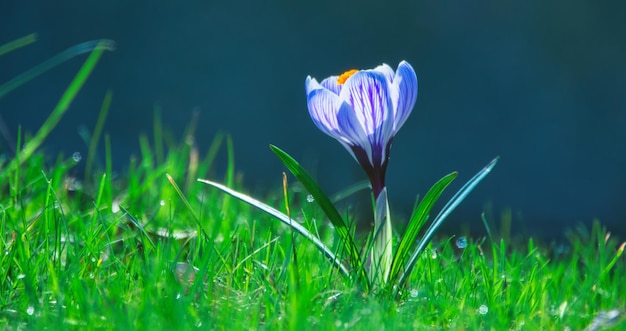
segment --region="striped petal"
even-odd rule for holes
[[[311,118],[318,128],[327,134],[337,139],[344,139],[338,134],[339,128],[337,114],[343,102],[335,95],[331,92],[325,89],[314,89],[308,96],[308,107]]]
[[[341,108],[338,113],[338,125],[342,136],[344,136],[350,143],[351,147],[357,147],[363,150],[366,154],[370,164],[373,164],[372,147],[369,138],[365,131],[363,126],[356,113],[348,104],[344,102],[345,107]],[[351,149],[351,153],[354,154],[352,151]]]
[[[389,82],[383,73],[373,70],[357,72],[346,81],[339,97],[348,103],[352,108],[368,139],[372,149],[373,150],[383,149],[392,137],[393,131],[393,107],[391,97],[389,93]],[[374,154],[383,155],[384,151]]]
[[[338,76],[330,76],[322,81],[321,84],[323,87],[329,90],[335,94],[339,95],[342,88],[342,85],[338,84],[337,82]]]
[[[388,65],[383,63],[372,70],[377,71],[383,73],[390,83],[391,82],[392,82],[394,78],[394,70]]]
[[[391,89],[397,91],[397,95],[394,95],[394,100],[398,100],[394,103],[395,114],[394,112],[394,135],[396,134],[408,118],[415,104],[418,93],[418,83],[416,73],[409,63],[402,61],[399,65],[394,77],[392,85],[395,87]]]
[[[309,95],[313,90],[318,89],[323,89],[323,86],[318,83],[316,79],[311,77],[312,76],[307,76],[306,80],[305,81],[305,92],[308,98]]]

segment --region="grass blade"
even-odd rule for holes
[[[4,55],[15,50],[28,45],[36,41],[37,37],[36,33],[32,33],[28,35],[7,43],[0,46],[0,56]]]
[[[115,49],[115,43],[111,40],[102,39],[104,40],[97,40],[89,41],[73,46],[27,71],[1,85],[0,86],[0,98],[22,85],[42,74],[68,60],[78,55],[91,52],[90,58],[97,58],[94,60],[90,60],[97,62],[98,57],[99,58],[103,51],[107,50],[111,51]],[[88,62],[86,61],[83,69]]]
[[[90,138],[87,161],[85,168],[85,179],[87,180],[91,179],[91,173],[94,160],[96,156],[96,152],[98,145],[106,119],[111,104],[112,98],[112,91],[108,90],[106,94],[103,101],[95,127],[93,133]]]
[[[427,230],[424,236],[418,244],[404,270],[396,286],[396,290],[398,292],[410,274],[418,257],[430,240],[436,231],[451,212],[460,204],[482,179],[487,176],[496,164],[499,158],[495,158],[464,185],[452,198],[444,207]]]
[[[348,227],[345,223],[337,210],[328,197],[317,184],[310,174],[300,166],[298,162],[285,152],[274,145],[270,145],[270,147],[280,160],[301,183],[314,198],[334,226],[347,253],[354,271],[358,274],[358,278],[364,283],[368,279],[364,269],[362,260],[358,249],[350,232]]]
[[[419,203],[409,221],[396,252],[392,263],[391,276],[391,281],[393,282],[397,276],[410,252],[411,247],[415,241],[420,230],[427,220],[431,210],[435,203],[440,197],[443,192],[447,187],[456,177],[458,173],[454,172],[442,178],[432,186],[424,197]]]
[[[204,179],[198,179],[198,181],[207,184],[216,188],[244,202],[256,207],[261,210],[273,216],[293,229],[311,241],[334,265],[340,269],[342,273],[349,277],[350,273],[335,254],[317,237],[297,222],[293,222],[287,215],[268,205],[249,196],[231,189],[224,185]]]
[[[184,204],[188,210],[190,214],[206,239],[210,239],[211,238],[206,231],[199,218],[194,211],[191,205],[186,197],[171,175],[166,174],[167,179],[169,181],[181,200]]]
[[[364,180],[364,181],[359,182],[352,185],[336,193],[330,197],[331,201],[336,203],[337,202],[347,198],[356,193],[362,190],[370,189],[370,184],[368,180]]]

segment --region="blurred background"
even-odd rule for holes
[[[282,166],[268,148],[270,142],[284,149],[314,173],[327,192],[335,192],[367,177],[336,141],[318,131],[309,118],[303,84],[307,74],[320,79],[354,68],[370,69],[384,62],[394,67],[404,58],[413,65],[419,77],[419,96],[413,113],[394,141],[387,180],[391,204],[397,219],[408,217],[416,195],[423,194],[438,179],[456,169],[460,174],[444,197],[448,197],[494,157],[501,156],[498,166],[457,210],[447,224],[448,231],[484,232],[479,216],[485,210],[496,225],[502,212],[511,210],[514,233],[552,238],[581,223],[588,224],[597,217],[611,231],[626,235],[626,22],[623,18],[626,3],[619,1],[477,1],[452,3],[439,1],[249,1],[135,1],[115,0],[92,2],[70,0],[53,2],[21,0],[0,2],[0,45],[36,31],[38,42],[0,58],[0,82],[4,82],[71,46],[89,40],[104,38],[116,40],[117,51],[105,54],[83,90],[43,148],[50,153],[88,152],[78,133],[80,126],[93,129],[106,90],[112,88],[114,95],[105,130],[111,134],[116,169],[123,171],[131,154],[139,154],[138,134],[151,133],[155,106],[160,108],[166,127],[180,137],[196,111],[199,115],[197,143],[204,154],[216,132],[221,129],[233,135],[237,169],[243,174],[246,191],[256,196],[280,188]],[[19,126],[32,133],[43,123],[86,56],[80,56],[52,70],[0,100],[0,113],[15,135]]]

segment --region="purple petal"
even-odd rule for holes
[[[372,164],[372,147],[369,138],[355,112],[348,104],[344,102],[345,106],[340,109],[338,113],[338,125],[342,135],[349,141],[351,146],[357,146],[364,150],[369,160],[369,163]]]
[[[389,82],[383,73],[373,70],[357,72],[347,80],[339,97],[349,103],[354,110],[355,115],[369,139],[372,148],[381,149],[391,140],[393,133],[393,108],[391,97],[389,93]],[[384,151],[379,154],[384,154]]]
[[[322,81],[321,84],[323,87],[338,95],[339,95],[341,90],[342,86],[337,83],[338,76],[330,76]]]
[[[418,83],[416,74],[414,70],[408,62],[402,61],[399,65],[394,78],[393,81],[394,88],[391,90],[396,90],[398,94],[394,107],[395,111],[394,118],[394,134],[398,131],[408,118],[416,102],[418,91]]]
[[[383,73],[390,83],[392,83],[394,78],[394,70],[388,65],[383,63],[372,70],[377,71]]]
[[[307,97],[308,108],[311,117],[316,126],[322,131],[328,135],[342,142],[350,142],[345,136],[341,134],[341,130],[338,123],[338,114],[341,108],[350,107],[336,95],[330,91],[324,88],[313,89]]]
[[[316,79],[311,77],[312,76],[307,76],[306,80],[305,81],[305,90],[307,97],[313,90],[318,89],[322,89],[323,87],[318,83]]]
[[[345,83],[341,93],[340,98],[352,106],[359,121],[368,135],[376,133],[382,125],[391,109],[392,104],[388,94],[388,82],[383,74],[375,71],[370,70],[359,72],[350,77]]]

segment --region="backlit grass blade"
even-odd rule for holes
[[[120,204],[119,208],[128,218],[135,227],[140,230],[140,231],[152,246],[155,247],[155,244],[150,237],[150,236],[138,219],[134,217],[131,213],[122,206]]]
[[[34,33],[28,35],[7,43],[0,46],[0,56],[1,56],[8,53],[20,48],[28,45],[36,41],[37,37],[38,36]]]
[[[69,85],[52,112],[34,136],[25,145],[21,151],[19,156],[16,156],[11,162],[8,169],[12,169],[27,160],[41,144],[58,123],[83,86],[98,62],[101,56],[105,50],[112,50],[111,45],[112,41],[108,40],[99,41],[94,45],[84,43],[74,47],[81,47],[87,50],[93,50]],[[13,89],[4,85],[0,89],[0,97],[5,93]]]
[[[344,199],[362,190],[370,189],[370,185],[369,181],[365,180],[360,182],[359,182],[352,185],[336,193],[330,197],[331,201],[335,203]]]
[[[626,244],[626,242],[623,242],[619,247],[615,255],[611,260],[604,268],[600,274],[595,282],[596,283],[598,283],[604,279],[605,277],[611,270],[619,260],[621,257],[624,251]]]
[[[73,46],[25,72],[3,84],[0,87],[0,98],[29,81],[53,68],[66,61],[71,59],[75,56],[89,52],[93,53],[89,56],[96,58],[95,63],[104,50],[112,51],[115,50],[115,42],[111,40],[102,39],[104,40],[97,40],[89,41]],[[87,64],[89,60],[84,63]]]
[[[210,239],[211,238],[206,231],[199,218],[196,214],[188,200],[174,179],[171,175],[166,174],[168,181],[169,181],[181,200],[184,204],[199,228],[206,239]]]
[[[421,228],[427,220],[431,210],[437,200],[438,200],[445,189],[456,177],[457,173],[453,172],[440,179],[438,182],[433,185],[424,197],[419,203],[408,223],[394,257],[391,270],[390,277],[392,281],[398,276],[398,272],[402,269],[403,265],[410,253],[410,249],[415,242]]]
[[[90,138],[89,142],[89,146],[87,159],[85,169],[85,179],[91,179],[91,173],[94,160],[97,153],[96,152],[98,145],[106,119],[111,104],[112,98],[112,91],[108,90],[104,98],[94,130]]]
[[[234,147],[232,139],[230,135],[226,135],[226,139],[227,165],[225,181],[225,185],[228,187],[233,187],[234,183],[235,165]],[[230,200],[229,196],[225,196],[222,202],[222,210],[224,214],[229,210]],[[230,229],[230,224],[227,223],[226,230]]]
[[[339,213],[326,194],[322,190],[308,172],[300,166],[298,162],[285,152],[274,145],[270,145],[270,147],[280,160],[303,185],[314,198],[334,226],[349,257],[351,265],[361,281],[367,279],[359,251],[350,232],[348,227],[343,220]]]
[[[436,231],[447,217],[467,196],[475,187],[475,186],[487,176],[493,168],[497,162],[498,158],[495,158],[463,186],[442,209],[419,242],[404,270],[396,286],[396,291],[399,291],[411,272],[417,260],[417,258],[429,242]]]
[[[268,205],[249,196],[233,190],[226,186],[218,183],[203,179],[198,179],[198,181],[214,187],[228,194],[261,210],[271,215],[292,228],[312,242],[317,247],[321,250],[326,257],[347,276],[349,277],[350,273],[335,254],[317,237],[297,222],[293,222],[287,215]]]

